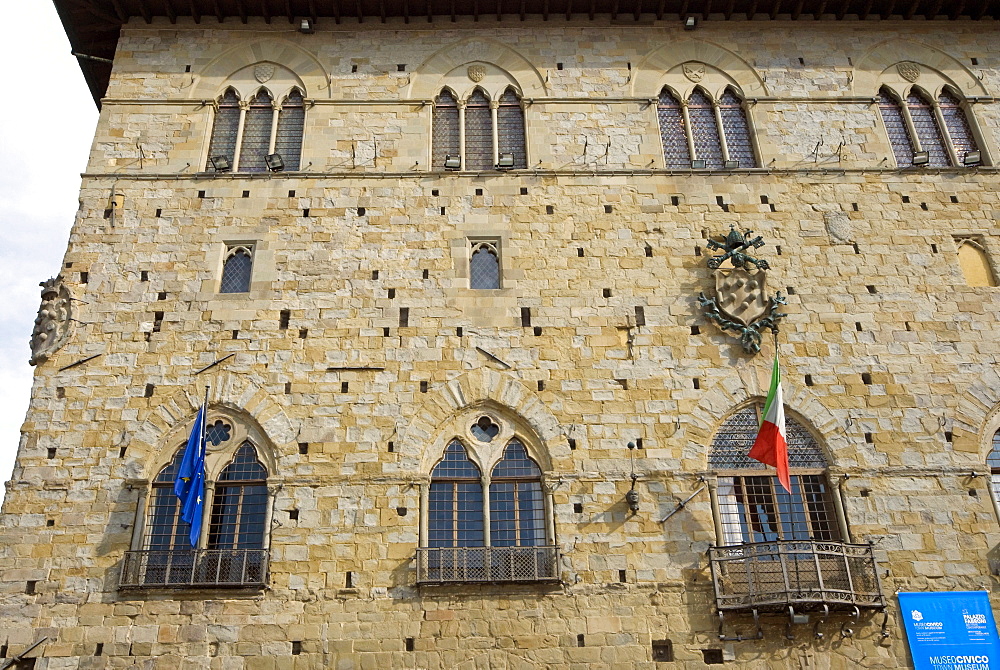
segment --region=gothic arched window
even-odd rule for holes
[[[219,293],[244,293],[250,291],[253,260],[253,247],[248,245],[236,245],[228,248],[224,262]]]
[[[748,119],[742,101],[732,89],[727,88],[719,100],[715,100],[700,87],[693,90],[684,105],[666,88],[662,89],[658,102],[657,111],[665,165],[669,169],[720,169],[726,167],[753,167],[757,165],[752,143]]]
[[[499,241],[480,241],[472,241],[470,260],[469,277],[470,289],[501,289],[501,280],[499,250]]]
[[[941,167],[978,164],[981,160],[970,155],[979,151],[969,120],[958,96],[945,87],[936,100],[917,88],[912,88],[906,96],[904,105],[901,97],[885,85],[879,90],[879,108],[898,167],[909,167],[917,164]],[[915,163],[915,159],[923,152],[927,153],[926,160]]]
[[[550,506],[542,486],[542,470],[528,454],[523,441],[511,434],[509,425],[503,428],[491,417],[483,415],[467,425],[468,445],[456,438],[449,443],[440,462],[433,468],[424,503],[426,531],[417,555],[418,583],[474,582],[517,582],[548,581],[558,578],[558,555],[549,525]],[[470,449],[480,456],[489,454],[494,462],[487,477],[470,456]],[[504,439],[506,444],[501,453],[489,446],[496,439]]]
[[[1000,429],[994,433],[992,440],[992,447],[990,452],[987,457],[987,464],[990,469],[990,477],[991,491],[995,501],[1000,505]]]
[[[432,471],[428,503],[428,547],[459,547],[482,546],[484,541],[483,516],[483,491],[480,470],[469,458],[463,445],[456,440],[450,443],[444,452],[444,457]]]
[[[545,544],[545,522],[540,469],[527,455],[523,444],[513,439],[505,448],[503,457],[493,469],[489,489],[491,546],[540,546]]]
[[[260,460],[257,449],[249,438],[254,431],[225,416],[210,416],[205,433],[206,447],[212,457],[206,460],[205,487],[199,533],[195,533],[195,547],[190,537],[192,526],[181,517],[181,502],[173,490],[187,443],[177,448],[170,462],[158,471],[145,497],[143,523],[137,527],[132,550],[126,553],[121,576],[121,587],[172,588],[197,587],[261,587],[267,580],[267,537],[271,498],[267,486],[268,470]]]
[[[270,91],[263,88],[248,102],[240,102],[238,93],[230,87],[218,101],[209,148],[207,169],[219,172],[233,170],[241,172],[258,172],[300,169],[305,113],[303,93],[294,87],[278,107]],[[273,154],[280,156],[280,165],[274,161],[269,165],[265,158]]]
[[[833,504],[832,494],[825,472],[827,465],[818,443],[809,432],[793,418],[786,415],[786,430],[792,491],[786,492],[775,475],[768,473],[766,466],[747,456],[756,438],[760,421],[761,404],[753,404],[737,411],[725,420],[713,439],[709,460],[710,468],[718,473],[717,491],[724,545],[732,545],[750,542],[772,542],[782,540],[806,540],[839,541],[841,534]]]
[[[522,169],[527,167],[525,120],[520,98],[513,87],[509,87],[493,102],[481,88],[475,88],[462,105],[448,89],[442,90],[435,100],[432,125],[432,165],[434,169],[467,170]]]

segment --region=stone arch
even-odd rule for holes
[[[721,46],[709,42],[693,40],[683,40],[676,43],[666,44],[653,50],[639,61],[636,68],[637,73],[632,82],[631,93],[638,97],[657,98],[664,85],[670,84],[670,88],[684,100],[699,82],[691,82],[683,73],[683,66],[691,62],[702,64],[712,69],[707,72],[720,80],[717,85],[711,86],[710,94],[717,98],[728,84],[735,86],[740,96],[744,98],[754,98],[769,95],[764,80],[748,62],[736,54]]]
[[[508,46],[497,41],[475,37],[450,44],[440,49],[416,68],[411,79],[407,97],[411,99],[433,99],[447,83],[453,87],[457,100],[465,99],[474,87],[479,86],[488,91],[490,99],[498,98],[506,86],[500,84],[513,84],[517,93],[523,98],[544,97],[547,93],[544,79],[536,68],[523,56]],[[484,70],[481,81],[473,81],[467,77],[468,67],[479,64]],[[468,87],[459,84],[463,77]]]
[[[935,85],[921,87],[935,98],[940,94],[943,85],[949,84],[963,97],[987,96],[988,92],[982,82],[956,58],[934,47],[915,42],[893,39],[878,44],[857,60],[852,87],[853,92],[858,95],[876,97],[881,84],[887,83],[894,86],[901,93],[909,88],[910,82],[895,72],[886,72],[899,63],[910,62],[931,70],[943,80]]]
[[[240,71],[258,64],[270,64],[287,70],[298,80],[298,84],[304,93],[316,97],[324,90],[326,97],[332,97],[332,80],[316,56],[290,41],[270,37],[238,45],[228,50],[213,59],[195,75],[195,84],[189,88],[189,97],[196,99],[212,99],[222,90],[227,80]],[[283,97],[288,90],[282,90],[275,94]]]
[[[490,369],[478,369],[466,373],[429,391],[428,397],[408,424],[399,430],[398,450],[401,460],[401,469],[419,476],[426,476],[441,457],[443,450],[453,438],[458,437],[468,446],[464,431],[465,420],[480,412],[493,413],[510,424],[511,434],[521,438],[529,455],[543,471],[551,471],[552,452],[566,447],[564,431],[556,418],[537,396],[518,380],[508,375]],[[491,469],[496,459],[480,456],[476,461],[480,468]],[[496,442],[501,453],[509,440],[509,435],[502,435]]]
[[[713,438],[724,421],[733,413],[753,402],[763,401],[767,394],[768,379],[760,379],[760,368],[748,366],[739,370],[707,391],[688,417],[689,421],[684,447],[684,458],[690,462],[700,463],[699,469],[708,471],[708,458]],[[820,447],[828,465],[839,469],[858,465],[857,442],[849,439],[842,428],[842,422],[809,391],[783,378],[782,383],[785,404],[791,417],[812,433]]]
[[[953,435],[952,449],[956,452],[965,452],[975,459],[974,465],[984,466],[986,458],[992,447],[992,436],[1000,427],[1000,374],[985,366],[979,377],[959,398],[951,428]],[[945,420],[945,425],[940,428],[944,430],[947,424]]]
[[[204,396],[204,385],[210,385],[209,414],[215,413],[246,424],[247,431],[258,450],[258,456],[268,469],[269,476],[276,476],[281,455],[295,452],[296,431],[280,406],[273,401],[266,392],[244,375],[222,373],[212,378],[178,388],[160,404],[149,412],[129,441],[129,477],[149,480],[171,459],[178,446],[186,439]]]

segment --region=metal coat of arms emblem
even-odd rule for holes
[[[705,315],[721,328],[738,334],[745,353],[754,354],[760,351],[761,331],[768,328],[776,332],[778,320],[787,315],[778,311],[778,306],[786,304],[785,298],[779,291],[772,297],[767,297],[766,282],[766,271],[771,268],[768,262],[750,255],[747,250],[759,248],[765,244],[760,236],[752,237],[752,230],[738,231],[733,226],[722,242],[710,239],[707,244],[710,249],[724,252],[718,255],[708,256],[707,265],[715,274],[716,296],[711,298],[699,293],[699,303],[705,310]]]
[[[479,83],[486,75],[486,69],[484,65],[478,64],[468,66],[467,73],[470,80]]]
[[[692,61],[691,62],[687,62],[682,65],[682,71],[686,78],[695,83],[701,82],[706,72],[706,67],[704,63]]]
[[[274,64],[268,63],[258,63],[254,69],[254,76],[257,81],[263,84],[270,80],[275,75],[275,68]]]
[[[914,82],[920,77],[921,71],[919,65],[913,62],[902,62],[897,64],[897,70],[900,76],[907,80],[907,81]]]

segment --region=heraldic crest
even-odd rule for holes
[[[766,271],[771,268],[767,261],[750,255],[747,250],[761,248],[765,244],[760,236],[752,237],[753,230],[747,229],[742,233],[731,225],[731,229],[722,242],[710,239],[706,245],[714,251],[722,251],[722,254],[709,256],[707,260],[708,267],[715,272],[716,296],[711,298],[699,293],[699,303],[704,308],[706,317],[716,322],[721,329],[731,331],[739,335],[742,347],[747,354],[756,354],[760,351],[761,333],[766,327],[777,332],[777,321],[787,315],[778,311],[780,305],[787,305],[785,297],[779,291],[772,297],[767,296],[765,283]]]
[[[29,363],[34,366],[42,363],[69,339],[72,319],[70,291],[63,282],[59,275],[39,284],[42,288],[41,295],[42,301],[35,320],[30,345],[32,354]]]

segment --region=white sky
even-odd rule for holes
[[[4,296],[0,322],[0,482],[10,479],[19,439],[19,433],[29,402],[32,374],[29,341],[40,298],[38,283],[58,273],[77,205],[81,174],[85,168],[98,113],[51,1],[5,3],[4,20],[0,25],[0,61],[3,65],[7,102],[0,106],[0,288]]]

